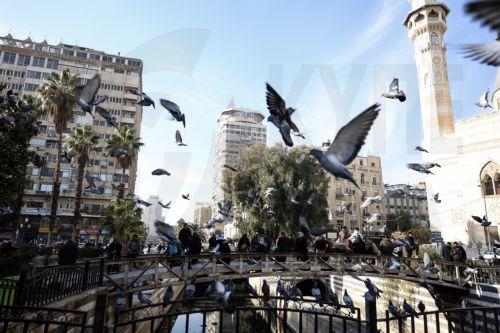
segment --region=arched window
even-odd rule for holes
[[[484,195],[494,195],[494,191],[492,178],[488,175],[487,175],[483,178],[482,182],[482,186]]]
[[[500,195],[500,173],[496,173],[493,180],[494,182],[494,189],[496,194],[499,195]]]
[[[431,35],[431,45],[434,46],[439,46],[439,37],[437,33],[433,32]]]
[[[415,21],[415,23],[420,21],[424,19],[426,17],[422,14],[420,13],[416,16]]]
[[[361,173],[360,178],[361,185],[362,184],[366,183],[365,182],[365,177],[363,173]]]
[[[438,18],[439,16],[439,15],[435,10],[431,10],[428,15],[429,18]]]

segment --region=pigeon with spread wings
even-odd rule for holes
[[[389,92],[383,93],[382,96],[389,99],[397,99],[401,102],[403,102],[406,100],[406,96],[404,92],[405,91],[400,90],[399,87],[399,79],[395,78],[394,78],[390,85],[389,90]]]
[[[133,89],[127,89],[127,92],[141,97],[141,100],[138,102],[136,103],[142,106],[150,106],[152,105],[154,109],[155,107],[155,105],[154,100],[145,93],[143,92],[139,93],[137,90]]]
[[[89,79],[84,86],[75,89],[75,100],[78,105],[82,108],[82,110],[88,113],[93,117],[92,111],[93,107],[100,104],[106,100],[108,96],[97,96],[97,92],[100,86],[101,78],[99,74],[95,74],[93,78]]]
[[[172,120],[175,120],[179,122],[182,122],[184,127],[186,127],[185,122],[185,114],[182,113],[179,106],[175,103],[168,100],[162,99],[160,99],[160,102],[163,107],[169,112],[174,119]]]
[[[380,108],[380,104],[374,104],[353,119],[346,125],[340,129],[331,145],[325,153],[319,149],[312,149],[310,152],[319,162],[324,169],[335,176],[346,179],[359,188],[351,173],[348,171],[346,166],[355,158],[363,145],[373,123],[379,114]]]
[[[187,145],[183,143],[183,140],[181,135],[179,131],[180,130],[176,130],[175,136],[176,142],[177,145],[180,146],[187,146]]]

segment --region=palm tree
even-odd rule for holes
[[[48,240],[47,246],[51,245],[51,238],[56,220],[56,216],[60,191],[60,170],[62,147],[63,137],[63,133],[66,128],[67,122],[71,119],[73,112],[73,107],[75,103],[75,99],[74,95],[77,82],[76,76],[71,75],[68,69],[63,71],[62,75],[52,72],[38,90],[39,95],[43,104],[43,110],[51,116],[58,136],[57,151],[57,160],[52,192],[51,203],[51,210]]]
[[[140,237],[144,236],[146,232],[145,226],[141,219],[142,217],[142,209],[136,206],[134,202],[129,200],[119,200],[113,205],[109,205],[103,208],[102,215],[102,228],[108,231],[110,236],[125,241],[131,239],[132,235],[136,234]]]
[[[139,149],[143,144],[140,140],[140,138],[136,137],[136,133],[134,128],[126,126],[121,126],[116,134],[113,134],[111,138],[108,142],[107,150],[116,158],[117,163],[122,170],[119,193],[118,194],[117,199],[123,199],[124,195],[125,185],[125,173],[126,169],[130,168]],[[116,151],[121,150],[128,152],[126,153],[128,154],[116,156]]]
[[[77,236],[77,231],[79,223],[82,192],[82,191],[85,168],[89,158],[89,152],[97,145],[99,137],[93,133],[90,125],[83,125],[85,126],[75,128],[72,133],[67,139],[68,148],[74,151],[78,167],[77,170],[77,182],[74,212],[72,235],[72,240],[75,241]]]

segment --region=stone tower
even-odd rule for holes
[[[403,23],[408,29],[408,37],[414,44],[420,94],[420,100],[424,133],[424,144],[428,147],[435,144],[444,135],[454,133],[454,123],[449,84],[446,57],[445,58],[446,48],[444,41],[444,35],[447,28],[446,18],[450,10],[446,4],[433,0],[409,0],[412,8],[405,18]]]

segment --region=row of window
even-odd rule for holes
[[[44,177],[53,177],[55,172],[55,168],[48,168],[44,167],[40,168],[29,166],[27,168],[27,175],[37,176]],[[121,174],[116,173],[112,174],[94,173],[93,176],[99,180],[103,182],[121,182]],[[69,178],[73,176],[76,176],[76,172],[70,170],[66,170],[62,169],[61,172],[61,178]],[[125,182],[128,182],[129,176],[125,174],[124,178]],[[100,163],[100,160],[95,160],[94,163]],[[102,162],[107,162],[103,160]]]
[[[22,54],[16,55],[18,54],[7,52],[3,52],[3,63],[8,64],[16,64],[16,56],[17,58],[17,65],[22,66],[29,66],[31,63],[31,56]],[[55,59],[47,59],[46,68],[53,69],[57,69],[59,64],[59,60]],[[40,67],[45,67],[45,58],[41,57],[33,57],[33,66]]]
[[[26,75],[27,74],[23,71],[14,70],[8,69],[0,69],[0,75],[3,76],[10,76],[24,78]]]
[[[50,74],[46,72],[42,72],[29,70],[27,72],[27,78],[40,79],[45,80]]]
[[[260,132],[265,132],[266,130],[266,128],[256,127],[245,125],[230,124],[226,124],[226,127],[236,129],[242,129],[247,131]]]
[[[101,89],[117,91],[124,91],[124,87],[122,86],[112,84],[102,83],[101,82],[100,87]]]

